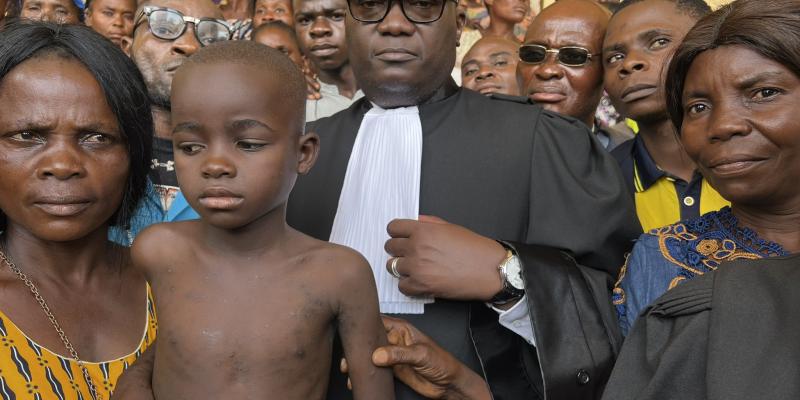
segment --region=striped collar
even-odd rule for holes
[[[663,177],[667,177],[671,179],[676,179],[658,167],[645,146],[641,135],[636,135],[634,139],[632,151],[633,161],[633,174],[634,188],[637,193],[645,191]]]

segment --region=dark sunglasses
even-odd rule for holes
[[[232,35],[231,29],[226,22],[217,19],[209,18],[197,18],[185,16],[177,10],[161,7],[145,6],[136,18],[135,29],[147,18],[150,31],[155,37],[165,40],[176,40],[184,34],[187,28],[188,23],[193,23],[195,37],[203,47],[215,42],[230,40]]]
[[[573,46],[562,47],[558,49],[553,49],[540,45],[529,44],[523,45],[519,48],[519,58],[522,62],[532,64],[538,64],[542,63],[546,60],[548,53],[555,53],[557,62],[566,66],[575,67],[583,66],[589,63],[594,56],[598,56],[601,54],[591,54],[589,50],[583,47]]]
[[[443,11],[448,0],[397,0],[400,4],[401,10],[405,17],[413,23],[431,23],[440,19],[443,14]],[[353,18],[358,21],[368,23],[376,23],[382,21],[388,14],[391,8],[393,0],[348,0],[348,7]],[[451,0],[455,3],[458,4],[458,0]]]

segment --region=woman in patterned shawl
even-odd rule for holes
[[[670,117],[680,133],[681,142],[704,176],[721,195],[731,202],[731,207],[649,232],[640,237],[621,272],[613,296],[623,334],[627,334],[642,311],[666,291],[685,281],[726,266],[727,261],[785,256],[800,252],[800,135],[800,121],[796,115],[800,102],[800,2],[787,0],[770,0],[769,7],[789,9],[793,12],[766,12],[762,1],[740,1],[724,7],[699,22],[687,36],[673,58],[667,79],[668,105]]]

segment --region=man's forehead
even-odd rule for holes
[[[309,12],[330,10],[345,9],[347,8],[347,0],[294,0],[294,8],[295,12],[301,11],[304,12]]]
[[[24,0],[23,3],[32,4],[42,4],[55,5],[59,5],[67,7],[68,7],[75,4],[70,0],[42,0],[30,1],[30,0],[26,2]]]
[[[136,6],[136,1],[120,0],[93,0],[91,3],[92,7],[100,7],[100,6],[112,9],[124,10],[129,11],[131,4],[135,10]]]
[[[290,0],[256,0],[255,5],[258,6],[266,6],[283,4],[286,5],[291,6],[292,1]]]
[[[609,11],[592,0],[561,0],[546,8],[535,18],[529,27],[525,39],[525,43],[545,44],[549,46],[556,47],[571,45],[587,46],[600,45],[605,34],[611,15]]]
[[[223,18],[223,15],[220,9],[210,0],[150,0],[143,3],[143,6],[167,7],[179,11],[184,15],[199,18]]]
[[[495,40],[485,41],[482,39],[473,46],[464,57],[464,64],[475,61],[483,61],[501,55],[508,54],[512,55],[516,53],[518,46],[509,40]]]
[[[601,46],[604,37],[606,32],[606,25],[596,20],[579,16],[552,16],[552,17],[537,19],[532,23],[527,32],[524,43],[529,44],[542,44],[550,47],[579,46],[586,47]]]
[[[649,1],[634,4],[618,12],[611,20],[609,24],[605,42],[606,47],[617,44],[625,39],[638,40],[647,32],[653,31],[668,32],[674,34],[683,34],[693,26],[696,20],[686,13],[681,12],[674,4],[664,1]]]

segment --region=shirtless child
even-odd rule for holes
[[[158,300],[159,332],[152,383],[155,399],[323,399],[327,390],[333,337],[338,331],[351,369],[355,399],[394,399],[391,370],[374,367],[370,359],[373,350],[387,341],[379,315],[375,284],[369,265],[359,254],[347,248],[315,240],[292,229],[285,222],[286,202],[298,174],[307,173],[315,161],[319,139],[314,133],[304,134],[305,82],[300,70],[278,51],[253,42],[230,41],[202,48],[177,71],[172,90],[172,127],[178,181],[190,205],[201,215],[202,220],[156,225],[139,234],[132,251],[135,264],[144,270]]]

